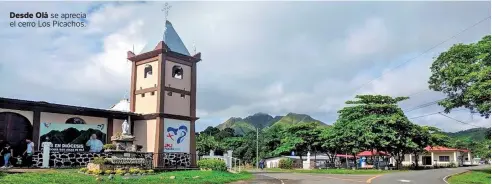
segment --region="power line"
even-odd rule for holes
[[[400,64],[395,67],[385,71],[385,72],[378,77],[364,84],[355,91],[356,92],[358,91],[368,84],[369,84],[379,79],[388,73],[396,69],[421,56],[434,49],[443,44],[467,31],[472,28],[480,24],[491,17],[492,16],[489,16],[468,27],[454,35],[447,39],[441,42],[426,50],[417,56],[414,57]]]
[[[478,126],[473,124],[467,123],[453,118],[446,115],[442,114],[442,112],[437,113],[443,116],[453,120],[457,122],[459,122],[463,124],[469,125],[480,128],[486,128],[484,127]]]
[[[424,108],[429,106],[434,105],[443,100],[445,99],[441,99],[439,100],[434,101],[419,105],[415,107],[408,109],[403,112],[407,113],[405,112],[409,112],[419,109]]]
[[[413,117],[407,119],[415,119],[424,117],[433,115],[438,114],[443,112],[445,111],[438,111],[440,112],[436,112],[424,115]],[[457,109],[459,110],[453,110],[449,112],[453,112],[466,110],[468,109]],[[470,113],[473,114],[473,112]]]

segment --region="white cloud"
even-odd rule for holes
[[[204,59],[198,65],[198,114],[201,127],[215,125],[232,116],[244,116],[257,112],[264,112],[283,115],[289,112],[305,113],[330,123],[336,119],[336,111],[343,107],[345,101],[353,98],[357,88],[414,55],[423,51],[486,16],[490,16],[490,2],[452,2],[443,7],[442,2],[424,3],[397,3],[375,2],[369,3],[325,2],[207,2],[175,2],[169,17],[174,27],[190,50],[194,40]],[[159,33],[164,23],[160,2],[138,4],[110,3],[101,5],[88,16],[89,27],[85,28],[63,29],[14,29],[7,27],[9,20],[1,17],[0,43],[2,59],[0,63],[0,83],[8,84],[9,88],[0,88],[0,96],[106,108],[119,101],[129,89],[129,64],[126,60],[126,52],[134,47],[137,53],[155,33]],[[435,51],[386,74],[379,79],[363,87],[358,93],[379,93],[393,95],[407,95],[427,87],[431,58],[454,43],[475,41],[485,34],[490,34],[490,23],[485,23],[450,41]],[[44,11],[59,12],[85,12],[96,5],[90,3],[38,3],[34,6],[17,3],[6,3],[0,11],[34,11],[40,8]],[[471,128],[434,116],[416,119],[419,124],[430,124],[449,130]],[[405,109],[438,99],[441,94],[434,92],[424,92],[401,104]],[[416,116],[441,110],[438,105],[413,111],[408,116]],[[450,114],[466,119],[467,112],[463,111]],[[485,125],[486,120],[476,117],[477,123]]]

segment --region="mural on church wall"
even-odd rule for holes
[[[188,121],[177,120],[171,119],[164,119],[164,126],[165,124],[164,134],[165,138],[164,139],[164,152],[172,152],[189,153],[190,151],[190,122]]]
[[[44,142],[48,136],[51,143],[52,141],[52,146],[50,150],[52,152],[101,152],[106,139],[107,133],[107,127],[103,124],[74,124],[52,123],[41,123],[40,130],[40,142]],[[41,150],[43,149],[41,145]]]

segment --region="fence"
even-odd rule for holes
[[[207,155],[199,156],[199,160],[206,159],[214,159],[221,160],[225,162],[228,170],[230,172],[234,172],[236,173],[241,172],[241,159],[236,158],[232,157],[232,152],[234,152],[230,150],[225,153],[221,156],[214,155],[214,151],[212,150],[211,149],[209,155]]]

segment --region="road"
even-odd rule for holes
[[[428,170],[416,171],[412,171],[389,173],[382,175],[353,175],[331,174],[317,174],[295,173],[272,173],[262,172],[254,173],[255,179],[251,181],[244,182],[236,182],[232,184],[328,184],[356,184],[361,183],[384,184],[406,184],[404,183],[413,184],[445,184],[443,178],[451,174],[463,172],[472,169],[477,169],[491,167],[489,166],[477,166],[475,167],[471,167],[449,168]]]
[[[484,166],[466,167],[452,168],[448,168],[428,170],[402,172],[387,174],[372,180],[372,183],[377,184],[381,183],[382,184],[397,183],[420,184],[424,183],[429,184],[445,184],[443,178],[447,176],[452,174],[464,172],[473,169],[477,169],[490,168],[489,164]]]

